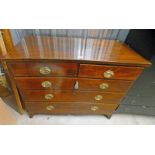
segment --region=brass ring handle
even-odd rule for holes
[[[45,66],[46,67],[41,67],[40,70],[40,74],[47,75],[45,74],[50,74],[51,73],[51,69],[49,67]]]
[[[108,70],[104,72],[104,77],[107,78],[112,78],[110,77],[114,76],[114,72],[110,70]]]
[[[94,111],[98,110],[100,108],[97,106],[91,106],[91,110]]]
[[[52,85],[53,84],[49,81],[43,81],[41,84],[42,87],[45,88],[50,88]]]
[[[44,96],[46,100],[49,100],[54,98],[54,95],[52,94],[47,94]]]
[[[103,90],[108,88],[110,86],[106,83],[101,83],[99,86],[99,88]]]
[[[50,111],[54,109],[55,109],[55,107],[51,105],[50,105],[46,107],[46,110]]]
[[[99,101],[103,99],[103,96],[101,95],[96,95],[95,98],[96,101]]]

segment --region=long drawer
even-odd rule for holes
[[[22,97],[25,102],[35,101],[40,102],[45,101],[43,102],[47,101],[60,102],[88,102],[95,103],[112,104],[117,104],[122,98],[124,94],[120,93],[97,92],[95,91],[73,91],[53,90],[22,90],[24,91],[20,91]]]
[[[96,78],[102,78],[113,79],[130,80],[136,80],[138,76],[139,76],[143,69],[144,68],[138,67],[134,67],[118,66],[113,66],[99,65],[83,64],[81,64],[80,67],[79,73],[79,77],[83,77]]]
[[[128,90],[132,83],[131,81],[110,80],[98,79],[79,78],[74,78],[56,77],[16,77],[15,80],[17,85],[19,89],[55,89],[68,89],[72,90],[74,89],[90,91],[89,90],[97,91],[116,92],[121,92],[125,93]]]
[[[29,113],[38,114],[42,114],[40,113],[47,114],[110,114],[116,109],[117,105],[115,104],[94,105],[86,104],[78,104],[74,105],[70,104],[68,105],[65,103],[58,104],[56,103],[51,104],[45,103],[34,102],[30,103],[26,102],[25,104],[27,109]]]
[[[76,76],[77,74],[77,64],[75,63],[58,63],[50,62],[46,63],[40,62],[42,63],[32,62],[18,62],[14,63],[9,63],[9,67],[14,76]]]

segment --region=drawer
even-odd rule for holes
[[[19,89],[74,89],[75,81],[76,83],[76,78],[70,78],[54,77],[16,77],[15,80],[17,85]]]
[[[75,85],[77,84],[77,85],[76,89],[80,90],[84,90],[89,91],[89,90],[98,91],[119,92],[125,92],[128,90],[132,83],[131,81],[122,81],[98,79],[79,78],[74,78],[56,77],[16,77],[15,80],[17,85],[19,89],[69,89],[71,90],[75,89]]]
[[[112,112],[116,110],[117,105],[113,104],[97,105],[83,104],[85,105],[80,104],[74,105],[71,103],[68,105],[65,103],[58,104],[56,103],[50,104],[52,103],[43,103],[37,102],[27,103],[27,102],[25,103],[27,111],[31,114],[85,114],[112,114]]]
[[[77,64],[73,63],[51,63],[53,62],[45,63],[33,63],[29,62],[21,63],[23,62],[20,62],[16,63],[9,63],[9,68],[15,77],[16,76],[76,76],[77,74]]]
[[[79,77],[83,77],[100,78],[114,79],[129,80],[136,80],[138,76],[139,76],[143,69],[144,68],[138,67],[132,67],[118,66],[114,66],[98,65],[82,64],[81,63],[79,73]]]
[[[103,103],[117,104],[121,100],[124,95],[125,94],[119,93],[111,93],[103,92],[105,93],[100,92],[90,91],[69,91],[55,90],[22,90],[21,93],[23,100],[27,102],[34,101],[42,102],[43,101],[48,102],[46,101],[59,102],[84,102],[99,103]]]
[[[98,79],[93,79],[83,78],[79,78],[78,80],[77,78],[79,89],[80,90],[84,90],[88,91],[91,90],[95,91],[112,92],[120,92],[124,93],[127,92],[130,87],[131,87],[132,83],[131,81],[112,80]]]

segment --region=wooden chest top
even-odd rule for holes
[[[121,65],[136,66],[140,66],[144,67],[150,65],[150,62],[148,61],[138,54],[124,44],[114,40],[94,39],[79,38],[65,37],[58,37],[38,36],[26,36],[26,37],[22,39],[20,43],[19,43],[14,47],[14,51],[9,53],[2,58],[9,60],[13,59],[22,60],[24,59],[29,60],[41,60],[39,59],[46,60],[67,61],[67,62],[72,61],[77,61],[81,63],[85,63],[106,64]]]

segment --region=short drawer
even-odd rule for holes
[[[24,91],[20,91],[23,99],[26,102],[34,101],[41,102],[45,102],[49,101],[56,102],[84,102],[99,103],[108,104],[118,104],[121,100],[124,95],[125,94],[119,93],[111,93],[103,92],[105,93],[100,92],[90,91],[69,91],[55,90],[22,90]]]
[[[136,80],[138,76],[139,76],[143,69],[144,68],[138,67],[133,67],[117,66],[100,65],[83,64],[81,64],[80,67],[79,73],[79,77],[83,77],[100,78],[113,79],[130,80]]]
[[[76,76],[77,74],[77,64],[75,63],[56,63],[52,62],[46,63],[40,63],[34,62],[36,63],[27,62],[21,63],[23,62],[18,62],[14,63],[9,63],[9,69],[10,69],[14,76]]]
[[[27,103],[27,102],[25,103],[27,111],[31,114],[85,114],[83,115],[92,114],[112,114],[112,112],[116,110],[117,105],[113,104],[98,105],[82,104],[73,105],[71,102],[68,106],[66,103],[60,103],[62,104],[56,103],[41,103],[37,102]]]

